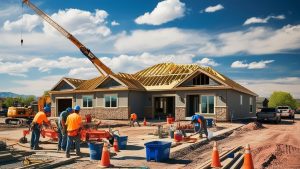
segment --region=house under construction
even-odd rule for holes
[[[149,118],[163,118],[170,115],[179,120],[183,120],[188,118],[196,112],[208,117],[216,118],[219,121],[227,121],[231,119],[238,119],[254,117],[256,108],[256,94],[244,87],[209,67],[203,67],[194,64],[182,65],[171,63],[161,63],[145,69],[133,74],[120,73],[97,77],[89,80],[84,80],[68,78],[63,78],[51,89],[52,111],[52,116],[58,116],[60,112],[71,106],[78,105],[82,106],[81,115],[90,114],[94,117],[101,119],[128,119],[131,112],[137,113],[140,118],[146,117]]]

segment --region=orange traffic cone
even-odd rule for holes
[[[248,143],[245,149],[244,158],[243,169],[254,169],[254,166],[251,153],[250,150],[250,146]]]
[[[119,148],[117,138],[115,138],[114,141],[113,145],[114,149],[115,152],[119,152]]]
[[[145,117],[144,116],[144,121],[143,122],[144,126],[147,126],[147,122]]]
[[[110,154],[108,150],[108,144],[106,143],[104,143],[103,150],[102,149],[102,154],[100,163],[101,167],[109,167],[111,166],[110,161]]]
[[[220,164],[219,154],[217,146],[217,142],[214,142],[213,150],[212,155],[212,160],[211,167],[214,168],[218,168],[222,167],[221,162]]]

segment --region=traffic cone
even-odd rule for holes
[[[250,146],[248,143],[245,149],[244,158],[243,169],[254,169],[254,166],[251,153],[250,150]]]
[[[213,150],[212,155],[212,160],[211,167],[214,168],[218,168],[222,167],[221,163],[220,162],[219,154],[217,146],[217,142],[214,142]]]
[[[110,154],[108,150],[108,144],[106,143],[104,143],[103,150],[102,149],[102,154],[100,164],[101,167],[109,167],[111,166],[110,161]]]
[[[113,144],[114,150],[115,152],[119,152],[119,148],[117,138],[114,138],[114,143]]]
[[[144,126],[147,126],[147,122],[145,117],[144,116],[144,121],[143,122]]]

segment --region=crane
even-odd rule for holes
[[[64,36],[70,40],[73,44],[77,46],[82,53],[89,59],[101,74],[101,75],[106,76],[112,74],[114,74],[113,73],[110,68],[109,68],[104,64],[86,47],[76,38],[53,20],[52,20],[50,16],[49,16],[33,4],[29,1],[31,0],[22,0],[22,3],[25,4],[33,10],[43,19],[47,22]]]

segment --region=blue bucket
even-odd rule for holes
[[[149,161],[153,160],[157,162],[163,161],[169,159],[170,150],[171,146],[171,142],[157,141],[153,141],[144,144],[146,147],[146,157],[147,161]]]
[[[128,137],[129,136],[122,136],[114,135],[115,138],[117,138],[118,144],[120,150],[125,150],[127,145]]]
[[[212,127],[213,123],[213,119],[206,119],[207,123],[208,128],[209,127]]]
[[[96,142],[92,143],[88,143],[90,151],[90,159],[93,160],[101,160],[102,151],[103,147],[103,143],[99,143]]]

